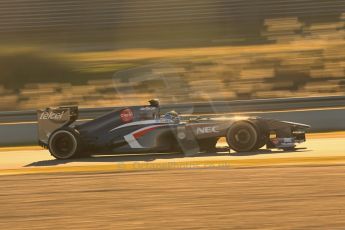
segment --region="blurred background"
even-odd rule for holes
[[[76,104],[82,107],[119,106],[145,103],[149,98],[160,98],[163,103],[195,102],[263,98],[345,95],[345,0],[204,0],[194,1],[172,0],[125,0],[62,0],[58,1],[40,0],[1,0],[0,8],[0,110],[21,110],[71,104]]]

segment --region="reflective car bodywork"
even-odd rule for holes
[[[160,115],[160,110],[159,105],[150,105],[146,106],[139,106],[127,107],[112,111],[102,116],[92,120],[81,123],[75,123],[78,117],[78,107],[67,107],[49,108],[38,111],[38,136],[40,146],[49,147],[50,136],[57,130],[68,127],[73,128],[77,134],[84,151],[93,154],[113,154],[147,152],[183,152],[186,154],[194,154],[214,148],[218,139],[222,137],[229,138],[229,131],[234,124],[238,122],[245,122],[253,125],[259,134],[257,147],[265,145],[269,148],[283,148],[281,149],[293,148],[298,143],[305,141],[305,130],[310,126],[303,124],[275,120],[256,117],[224,117],[223,115],[208,117],[179,117],[178,120],[168,119]]]

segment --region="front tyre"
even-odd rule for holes
[[[245,121],[238,121],[232,125],[228,131],[227,136],[227,140],[229,147],[237,152],[246,152],[255,150],[257,146],[259,136],[258,131],[254,125],[249,122]]]
[[[251,123],[256,129],[258,134],[258,139],[256,147],[252,150],[258,150],[264,146],[266,145],[269,140],[270,133],[269,132],[267,128],[266,124],[261,121],[257,120],[252,120]]]
[[[80,157],[81,153],[81,146],[79,138],[79,133],[75,130],[71,128],[64,128],[54,131],[49,138],[48,145],[49,150],[52,156],[53,156],[57,159],[69,159],[73,158]]]

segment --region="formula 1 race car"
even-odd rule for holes
[[[192,155],[204,152],[217,152],[216,144],[220,137],[225,137],[230,149],[240,152],[256,151],[264,146],[268,148],[291,149],[295,148],[296,143],[305,142],[305,132],[310,126],[303,124],[253,117],[246,118],[217,116],[211,117],[194,117],[184,118],[175,112],[169,112],[161,116],[159,102],[158,100],[151,100],[148,106],[136,106],[117,109],[90,121],[74,124],[78,117],[78,107],[68,107],[48,108],[44,110],[38,110],[38,127],[39,145],[48,149],[53,156],[58,159],[65,159],[100,154],[124,154],[150,152],[154,153],[171,152],[181,152],[187,155]]]

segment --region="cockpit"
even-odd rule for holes
[[[164,119],[170,121],[174,123],[178,123],[180,122],[180,118],[179,114],[175,111],[170,111],[166,113],[161,117]]]
[[[160,113],[160,107],[159,100],[157,99],[153,99],[149,101],[150,107],[154,113],[153,116],[156,119],[163,119],[167,121],[175,123],[179,123],[180,122],[180,118],[179,114],[175,111],[170,111],[161,116]]]

